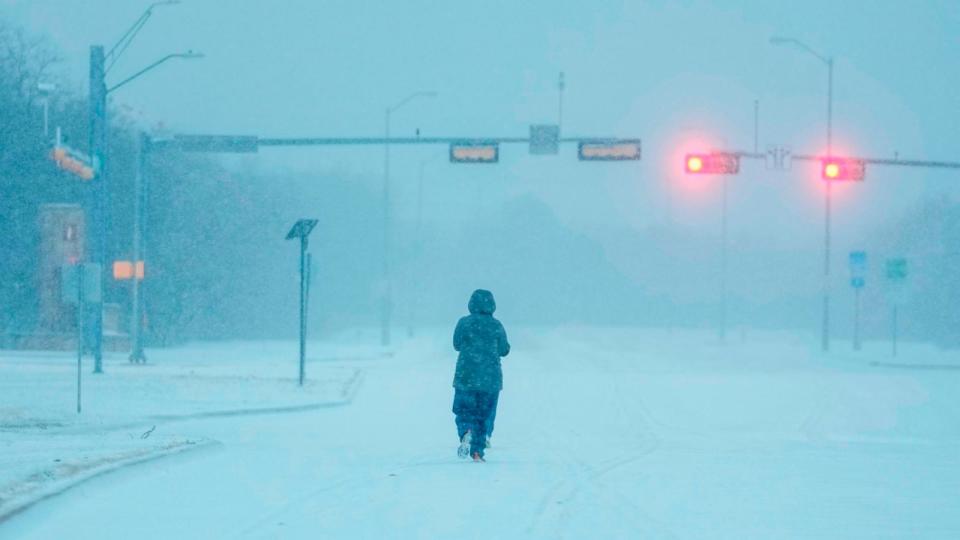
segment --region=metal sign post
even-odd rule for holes
[[[892,356],[896,357],[898,350],[898,307],[903,295],[905,282],[908,274],[907,260],[904,258],[895,258],[886,260],[886,276],[892,287],[892,303],[891,332]]]
[[[77,414],[81,412],[82,359],[85,340],[85,309],[89,304],[98,305],[101,301],[101,266],[97,264],[85,264],[65,265],[61,267],[61,299],[68,304],[75,304],[77,308]],[[102,371],[94,371],[98,373]]]
[[[84,316],[84,272],[81,271],[77,273],[77,327],[78,325],[77,347],[77,413],[81,414],[82,362],[82,357],[84,341],[84,326],[83,322]]]
[[[299,304],[300,322],[299,365],[299,385],[302,386],[305,378],[306,325],[308,294],[308,264],[307,260],[308,236],[319,221],[315,219],[301,219],[296,222],[286,236],[287,240],[300,238],[300,300]]]
[[[865,286],[865,281],[867,265],[867,254],[863,251],[850,252],[849,261],[851,280],[851,285],[854,289],[855,297],[854,319],[853,342],[853,349],[858,352],[861,348],[860,333],[861,289]]]

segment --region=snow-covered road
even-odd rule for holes
[[[496,431],[486,465],[458,461],[450,404],[453,357],[445,334],[437,333],[404,345],[393,358],[347,360],[367,374],[351,406],[292,414],[194,420],[175,424],[178,433],[220,440],[221,445],[127,469],[87,482],[0,525],[0,538],[14,538],[634,538],[960,538],[960,370],[871,367],[870,360],[888,360],[882,344],[856,355],[839,353],[823,359],[809,343],[786,336],[768,336],[721,348],[707,334],[576,329],[558,331],[519,331],[512,335],[514,353],[505,360],[505,384]],[[907,364],[960,364],[956,356],[919,347],[906,348],[898,361]]]

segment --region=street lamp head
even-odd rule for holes
[[[204,54],[199,52],[194,52],[193,50],[189,50],[185,53],[178,54],[181,58],[190,59],[198,59],[206,57]]]
[[[769,43],[775,45],[780,45],[788,43],[794,41],[793,39],[779,36],[774,36],[769,39]]]

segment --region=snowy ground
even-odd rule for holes
[[[348,404],[362,379],[362,370],[349,364],[363,358],[354,355],[378,355],[367,348],[329,344],[314,347],[312,367],[303,389],[296,384],[298,350],[295,343],[225,343],[152,351],[147,365],[131,365],[122,354],[105,357],[105,374],[91,375],[92,361],[85,358],[82,373],[82,415],[76,412],[76,357],[62,353],[2,353],[0,362],[0,520],[29,503],[59,491],[77,481],[110,470],[163,455],[194,449],[217,442],[200,434],[184,434],[175,421],[192,418],[302,410]]]
[[[30,509],[0,525],[0,536],[17,538],[773,538],[960,538],[960,356],[921,345],[903,345],[899,358],[890,358],[886,343],[869,343],[856,355],[838,341],[831,356],[821,356],[814,340],[787,335],[759,334],[721,346],[707,333],[568,328],[550,331],[516,330],[511,335],[515,352],[505,360],[505,388],[488,464],[457,461],[450,403],[453,356],[446,332],[435,332],[402,345],[392,357],[340,350],[340,358],[310,362],[308,373],[325,367],[363,370],[363,383],[351,405],[286,414],[198,418],[172,423],[181,437],[220,441],[218,445],[132,467],[90,481]],[[210,345],[209,355],[218,356],[224,347]]]

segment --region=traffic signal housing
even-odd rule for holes
[[[685,171],[689,174],[738,174],[740,165],[739,156],[731,153],[715,152],[711,153],[699,153],[687,154],[685,157]]]
[[[847,158],[839,158],[832,157],[821,159],[821,179],[831,181],[863,181],[865,177],[865,171],[866,163],[862,160]]]

